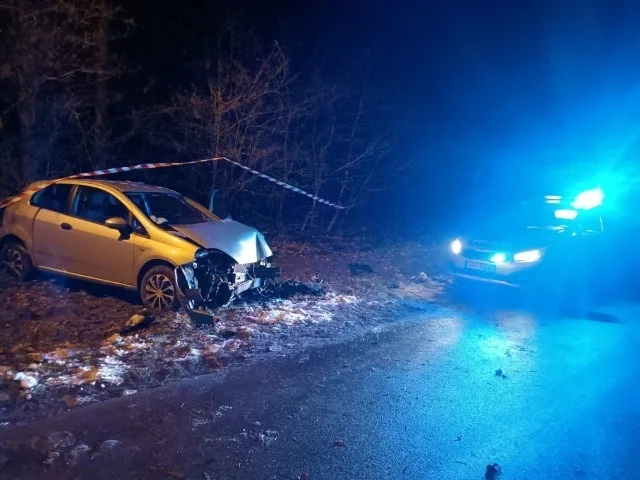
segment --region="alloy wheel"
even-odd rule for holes
[[[158,273],[149,278],[144,288],[144,295],[145,301],[155,309],[160,310],[169,310],[174,303],[175,297],[175,289],[172,281],[166,275]]]
[[[5,253],[4,264],[6,268],[11,274],[21,278],[25,267],[24,260],[20,251],[15,248],[9,247]]]

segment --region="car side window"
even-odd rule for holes
[[[41,208],[61,213],[65,211],[69,194],[71,190],[72,185],[68,184],[53,184],[35,193],[31,199],[31,205]]]
[[[79,186],[73,203],[72,214],[83,219],[99,223],[103,223],[108,219],[114,217],[119,217],[129,221],[129,210],[116,197],[105,191],[93,187]]]

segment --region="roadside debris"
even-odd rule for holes
[[[120,331],[120,335],[126,335],[151,325],[155,320],[155,316],[147,312],[143,312],[132,315],[126,323],[124,329]]]
[[[412,278],[412,281],[415,283],[426,283],[429,279],[429,278],[424,272],[420,272],[419,274]]]
[[[496,463],[488,465],[487,464],[485,475],[485,480],[497,480],[501,475],[501,467]]]
[[[102,453],[111,450],[122,443],[118,440],[113,439],[109,439],[99,443],[96,447],[96,454]]]
[[[294,297],[313,296],[322,296],[327,294],[320,281],[315,283],[307,284],[292,280],[282,282],[270,282],[260,289],[251,290],[245,293],[243,297],[237,299],[234,304],[241,304],[250,305],[254,303],[263,303],[269,301],[287,300]],[[218,319],[215,312],[211,310],[203,308],[187,309],[187,313],[192,321],[197,325],[211,325],[216,324]]]
[[[283,281],[269,281],[263,288],[248,291],[228,305],[207,313],[211,325],[196,325],[183,310],[150,316],[127,292],[64,279],[44,277],[30,282],[17,282],[0,273],[0,302],[5,306],[4,325],[0,337],[0,401],[6,421],[45,415],[52,409],[72,408],[148,389],[176,379],[211,373],[238,359],[267,352],[276,352],[280,355],[294,354],[298,337],[313,342],[339,335],[353,328],[367,328],[395,314],[404,300],[426,302],[439,298],[446,285],[428,269],[430,250],[418,244],[397,245],[391,249],[386,246],[363,252],[360,239],[344,239],[313,239],[313,244],[286,240],[277,244],[278,262],[287,276]],[[352,275],[335,265],[376,265],[376,271],[367,275]],[[430,279],[420,285],[409,281],[417,257]],[[390,282],[399,288],[385,289]],[[381,287],[372,289],[372,279]]]
[[[68,464],[73,466],[77,464],[81,456],[91,451],[91,449],[88,445],[84,444],[77,444],[65,457]]]

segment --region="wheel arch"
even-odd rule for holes
[[[137,275],[136,282],[136,286],[138,290],[140,289],[142,280],[145,274],[152,268],[158,266],[165,266],[171,268],[172,270],[177,267],[167,260],[159,259],[153,259],[146,262],[140,269]]]
[[[26,244],[21,238],[14,234],[8,234],[1,238],[0,240],[0,249],[4,247],[7,243],[14,241],[19,243],[26,248]]]

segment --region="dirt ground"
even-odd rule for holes
[[[374,242],[361,238],[333,238],[309,243],[282,240],[273,244],[274,262],[281,267],[285,286],[303,284],[311,286],[306,295],[249,296],[215,312],[215,325],[197,327],[183,311],[154,317],[144,311],[135,294],[66,279],[41,275],[29,282],[20,284],[0,275],[0,301],[4,310],[0,317],[0,421],[9,422],[118,396],[127,395],[177,379],[218,371],[226,365],[266,352],[284,355],[311,339],[332,338],[355,326],[365,329],[392,316],[400,303],[416,299],[437,302],[446,290],[447,277],[443,272],[442,251],[427,242],[415,243]]]

